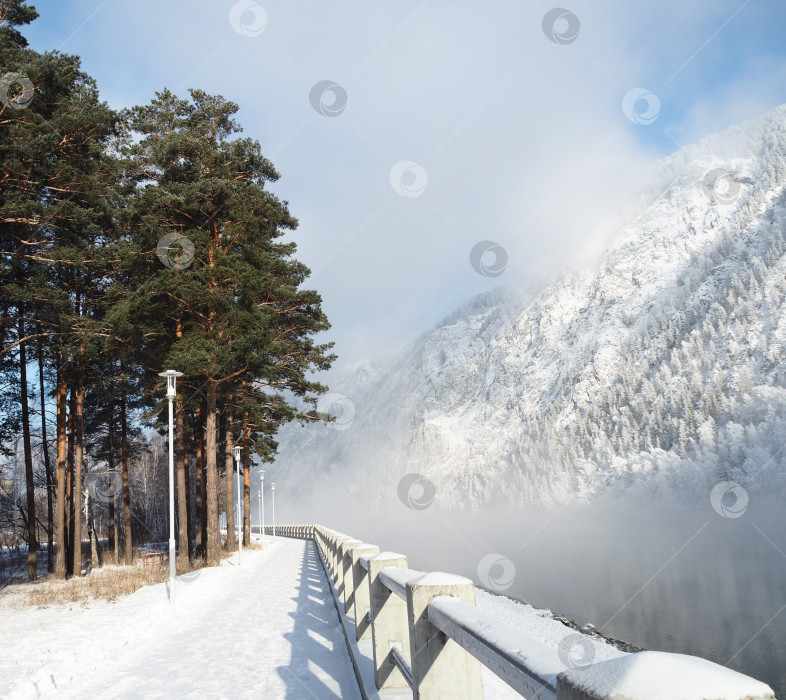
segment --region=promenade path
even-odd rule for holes
[[[264,550],[245,550],[239,567],[235,556],[220,567],[202,570],[192,579],[179,580],[174,607],[168,602],[167,583],[146,588],[116,603],[94,602],[87,607],[65,606],[31,610],[3,610],[0,626],[0,698],[21,698],[263,698],[267,700],[358,699],[360,695],[325,574],[312,541],[268,537]]]
[[[295,538],[306,526],[288,526],[280,529],[294,537],[267,537],[264,549],[248,549],[213,568],[202,569],[177,579],[175,602],[171,603],[167,583],[146,587],[113,603],[102,601],[39,608],[16,604],[35,583],[7,587],[0,597],[0,699],[57,698],[198,698],[202,700],[246,698],[269,700],[359,700],[361,696],[347,648],[341,620],[347,625],[349,642],[369,698],[379,697],[373,686],[373,663],[370,640],[354,643],[354,622],[343,611],[339,617],[314,540]],[[533,673],[552,690],[560,673],[591,684],[590,697],[689,698],[775,698],[765,684],[699,658],[655,652],[627,654],[601,638],[587,637],[577,647],[576,632],[546,611],[474,588],[477,606],[438,598],[428,605],[449,636],[494,666],[502,656],[513,661],[500,669],[531,698]],[[469,581],[445,574],[421,574],[383,569],[377,580],[399,590],[402,573],[407,580],[408,606],[414,606],[426,587]],[[512,700],[521,696],[485,665],[480,671],[485,700]],[[468,675],[456,676],[456,665],[431,666],[431,672],[444,671],[438,678],[439,693],[449,699],[466,686]],[[314,525],[315,536],[325,546],[327,566],[333,566],[336,533]],[[591,665],[586,667],[564,660],[574,647],[590,655]],[[412,693],[406,688],[378,693],[391,700],[411,699]],[[391,559],[387,554],[367,565],[372,568]],[[374,634],[385,634],[382,612]],[[90,574],[96,577],[110,575],[112,566]],[[405,615],[399,604],[399,620]]]

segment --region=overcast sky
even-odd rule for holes
[[[478,3],[438,0],[390,2],[263,0],[31,0],[42,16],[24,32],[35,49],[77,53],[113,108],[145,103],[165,86],[184,96],[188,88],[200,88],[238,102],[245,135],[258,139],[283,177],[272,189],[300,220],[298,257],[313,270],[309,285],[321,291],[342,366],[366,358],[381,359],[475,294],[504,282],[523,288],[551,277],[624,197],[628,187],[649,163],[702,137],[786,102],[786,4],[779,0],[664,0],[653,2],[581,0],[556,11],[550,0]],[[470,252],[484,240],[498,245],[477,259],[473,269]]]

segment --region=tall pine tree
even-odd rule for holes
[[[125,307],[133,318],[146,317],[150,327],[146,337],[156,342],[155,365],[147,367],[151,378],[161,369],[172,368],[198,379],[205,396],[207,563],[216,565],[221,557],[218,523],[218,400],[246,386],[244,411],[259,417],[253,426],[271,435],[284,420],[313,417],[316,396],[325,388],[308,377],[311,371],[328,368],[332,359],[328,346],[315,343],[313,336],[329,327],[317,292],[301,289],[309,270],[293,258],[296,244],[279,240],[298,225],[285,204],[265,189],[280,177],[256,141],[238,137],[240,129],[233,118],[238,105],[194,89],[188,101],[164,90],[149,106],[133,109],[128,118],[129,138],[127,170],[134,187],[130,189],[133,238],[139,254],[133,257],[137,284]],[[283,396],[298,396],[310,410],[296,410]],[[168,344],[168,353],[159,351]]]
[[[116,116],[99,99],[95,83],[81,71],[77,57],[56,53],[42,54],[31,50],[17,28],[35,19],[36,11],[21,0],[0,0],[0,63],[2,70],[0,121],[0,241],[3,357],[14,352],[17,358],[27,480],[30,559],[28,569],[32,577],[35,567],[35,534],[34,491],[27,397],[26,364],[33,354],[27,348],[43,343],[56,344],[57,349],[46,356],[58,360],[58,401],[63,402],[69,379],[79,386],[91,336],[99,332],[93,327],[91,301],[95,272],[106,227],[112,224],[105,203],[113,162],[105,155],[105,145],[116,124]],[[57,574],[65,576],[65,517],[66,455],[59,451],[57,462]],[[58,421],[58,447],[65,450],[65,422]],[[72,492],[78,514],[81,483]],[[81,519],[77,517],[74,525],[78,530]]]

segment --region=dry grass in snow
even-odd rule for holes
[[[140,563],[133,566],[107,566],[93,570],[84,576],[61,580],[51,577],[32,583],[26,583],[8,586],[0,592],[0,609],[8,607],[46,607],[60,604],[85,603],[91,600],[105,600],[112,603],[120,597],[128,595],[145,586],[154,585],[168,580],[168,563],[144,566]],[[201,567],[197,565],[192,569],[187,562],[178,562],[177,573],[180,575]]]

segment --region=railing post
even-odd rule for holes
[[[344,602],[344,611],[349,612],[352,603],[354,586],[351,552],[350,550],[354,547],[363,544],[361,540],[353,539],[343,540],[340,550],[341,551],[339,574],[339,585],[338,592]]]
[[[357,543],[358,541],[350,537],[343,535],[338,535],[335,541],[334,550],[333,579],[336,589],[340,596],[343,589],[343,553],[342,546],[345,541],[350,541]]]
[[[335,583],[336,559],[337,533],[331,533],[329,536],[329,564],[330,574],[332,578],[332,582]]]
[[[369,594],[371,614],[375,681],[378,689],[389,688],[408,688],[407,681],[390,658],[390,649],[394,646],[398,647],[405,659],[409,660],[408,628],[406,603],[386,587],[379,578],[380,571],[387,567],[408,568],[406,556],[386,552],[369,559]]]
[[[441,698],[450,698],[454,700],[483,700],[483,691],[480,662],[429,622],[427,613],[429,601],[436,596],[449,595],[475,606],[474,584],[468,579],[450,574],[428,573],[407,582],[407,604],[411,665],[414,682],[413,700],[435,700]]]
[[[337,543],[338,533],[331,533],[330,538],[329,550],[330,554],[329,563],[330,573],[332,578],[332,582],[335,583],[336,579],[335,575],[336,571],[336,559]]]
[[[351,572],[353,583],[353,593],[348,605],[347,613],[353,615],[355,622],[356,640],[371,639],[371,627],[366,618],[366,613],[370,610],[368,576],[368,572],[360,563],[361,556],[367,559],[379,554],[379,547],[372,545],[365,544],[351,548],[350,553],[352,565]]]

